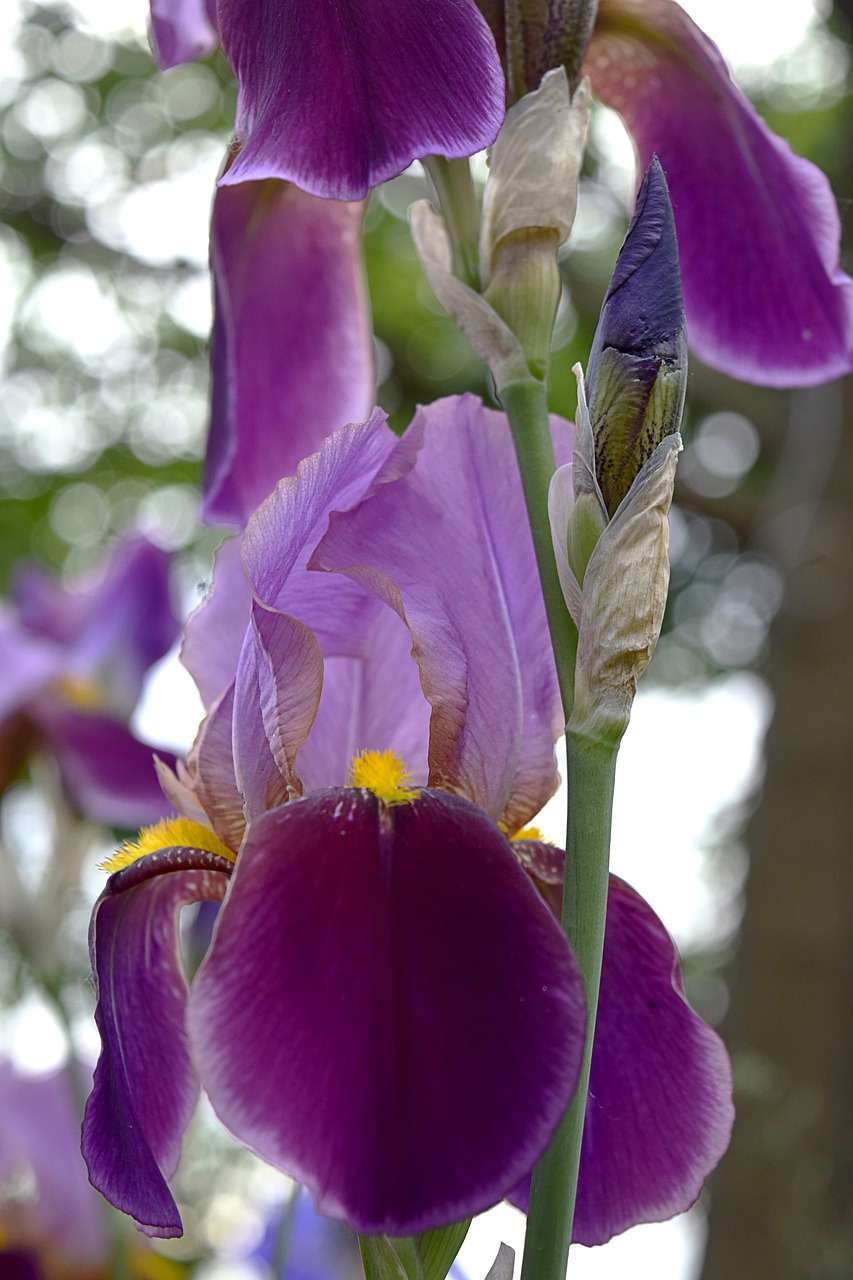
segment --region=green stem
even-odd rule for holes
[[[555,658],[559,685],[566,721],[571,713],[574,695],[574,673],[577,648],[577,630],[566,606],[555,562],[548,510],[548,490],[556,465],[549,423],[545,383],[531,377],[499,387],[498,395],[509,420],[515,446]]]
[[[467,159],[449,159],[439,156],[429,156],[423,163],[434,185],[451,242],[454,274],[478,293],[480,288],[479,252],[480,202]]]
[[[581,1070],[576,1093],[549,1147],[534,1170],[529,1209],[521,1280],[566,1280],[597,1013],[607,901],[612,804],[618,744],[603,744],[571,730],[567,731],[567,781],[569,797],[567,841],[567,871],[563,897],[562,926],[578,957],[588,1006],[587,1031]]]

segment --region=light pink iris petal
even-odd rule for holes
[[[622,115],[636,143],[641,173],[656,153],[667,177],[676,222],[689,341],[701,359],[739,378],[775,386],[808,385],[839,376],[853,368],[853,282],[839,270],[839,220],[826,176],[770,131],[732,80],[719,51],[673,0],[602,0],[585,67],[599,96]]]

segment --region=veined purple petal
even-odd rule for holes
[[[145,879],[154,859],[161,870],[170,862],[170,851],[151,855],[112,877],[95,907],[90,928],[90,947],[98,1001],[95,1016],[103,1045],[83,1123],[83,1151],[92,1183],[111,1203],[134,1218],[147,1234],[169,1237],[182,1234],[180,1215],[166,1183],[178,1163],[181,1137],[196,1104],[198,1088],[184,1029],[186,986],[180,956],[178,917],[181,906],[200,900],[221,901],[229,880],[224,871],[211,869],[181,870],[195,859],[203,868],[223,861],[197,851],[172,850],[171,862],[179,869]]]
[[[734,1116],[730,1064],[721,1039],[692,1011],[684,996],[678,956],[673,942],[650,906],[627,884],[611,874],[600,996],[572,1239],[586,1245],[601,1244],[635,1224],[665,1220],[690,1207],[727,1148]],[[521,841],[520,861],[534,878],[544,882],[545,895],[555,911],[559,911],[562,850]],[[523,1207],[527,1198],[527,1187],[512,1194],[513,1201]]]
[[[419,411],[405,438],[420,447],[416,464],[397,483],[387,485],[347,513],[334,515],[312,563],[349,574],[397,611],[410,628],[424,692],[432,707],[429,760],[431,785],[465,795],[510,829],[523,825],[543,806],[557,784],[553,748],[563,721],[533,548],[509,428],[503,415],[484,409],[479,399],[467,396],[443,400]],[[569,427],[554,424],[561,461],[570,449]]]
[[[161,791],[154,764],[154,748],[137,740],[121,721],[108,716],[77,711],[53,701],[44,700],[32,708],[32,717],[57,760],[65,787],[78,810],[94,821],[130,828],[154,822],[168,813],[171,807]],[[158,754],[173,767],[175,756],[158,748]]]
[[[313,592],[323,589],[312,583],[294,584],[294,569],[304,567],[316,543],[324,533],[332,510],[345,510],[362,500],[378,487],[400,477],[412,464],[416,450],[406,436],[399,438],[386,425],[384,413],[377,408],[367,423],[347,425],[325,440],[319,452],[302,461],[295,476],[284,479],[250,519],[243,538],[243,565],[254,596],[267,608],[290,612],[294,590]],[[361,600],[361,592],[350,590],[349,596]],[[304,616],[299,619],[314,627]]]
[[[542,1151],[571,1095],[581,1052],[584,1001],[575,959],[559,928],[514,860],[507,841],[480,812],[460,798],[426,790],[415,802],[384,809],[364,790],[342,789],[314,793],[267,814],[250,825],[211,948],[192,986],[188,1026],[201,1079],[221,1120],[239,1139],[310,1186],[320,1211],[346,1218],[358,1231],[407,1235],[470,1215],[495,1202]]]
[[[234,700],[234,764],[238,790],[242,793],[247,820],[297,796],[303,790],[295,769],[296,755],[309,734],[320,699],[323,682],[323,659],[315,637],[307,627],[284,614],[267,612],[255,603],[238,667]]]
[[[216,46],[218,38],[212,15],[215,11],[215,3],[210,3],[205,0],[150,0],[150,31],[156,59],[161,69],[167,69],[188,61],[206,57]]]
[[[585,67],[599,96],[622,115],[635,140],[642,171],[656,152],[667,177],[676,221],[689,339],[697,354],[709,364],[744,380],[776,386],[811,385],[844,374],[853,367],[853,282],[839,270],[839,220],[826,176],[772,133],[731,79],[720,52],[673,0],[602,0]]]
[[[213,705],[200,727],[188,759],[189,773],[193,781],[195,796],[203,808],[214,830],[227,847],[236,852],[239,848],[245,827],[243,800],[237,785],[234,757],[234,682]],[[180,806],[182,812],[187,812],[186,807]]]
[[[504,80],[493,39],[473,0],[355,0],[342,7],[334,0],[316,0],[308,7],[300,0],[219,0],[221,39],[240,83],[236,130],[243,148],[221,182],[228,184],[269,177],[286,179],[319,196],[341,200],[363,199],[370,188],[403,171],[414,159],[434,153],[450,156],[469,156],[494,141],[504,115]]]
[[[212,407],[205,482],[204,519],[241,527],[282,476],[294,474],[301,459],[317,451],[325,437],[344,424],[366,420],[372,408],[374,387],[372,344],[361,258],[362,204],[319,199],[288,183],[270,180],[219,188],[215,198],[211,231],[211,261],[215,290],[215,313],[212,343]]]

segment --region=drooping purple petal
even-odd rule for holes
[[[328,434],[346,424],[366,420],[374,402],[372,342],[361,256],[362,204],[319,199],[288,183],[271,180],[219,188],[215,198],[211,231],[211,264],[216,295],[212,349],[212,408],[206,467],[204,519],[241,527],[282,476],[294,474],[301,459],[315,452]]]
[[[344,9],[334,0],[317,0],[308,7],[300,0],[219,0],[221,40],[238,78],[237,134],[243,148],[221,182],[231,184],[268,177],[286,179],[319,196],[341,200],[361,200],[371,188],[403,171],[414,159],[434,153],[450,156],[469,156],[494,141],[504,115],[504,81],[494,41],[473,0],[433,0],[427,7],[417,0],[352,0]]]
[[[410,628],[424,692],[432,707],[429,760],[431,784],[465,795],[512,830],[528,821],[544,805],[556,783],[553,744],[563,725],[541,593],[514,452],[505,417],[485,409],[476,398],[468,396],[441,401],[419,411],[405,438],[421,446],[415,466],[397,483],[387,485],[346,514],[334,515],[312,563],[347,573],[398,611]],[[568,426],[555,426],[561,461],[570,447]]]
[[[137,740],[122,722],[110,716],[77,711],[53,700],[46,699],[33,706],[32,717],[58,763],[66,790],[78,810],[94,821],[130,828],[154,822],[167,814],[171,808],[160,787],[154,764],[154,747]],[[173,755],[158,748],[158,754],[173,767],[175,759]]]
[[[689,339],[697,354],[710,364],[744,380],[776,386],[810,385],[844,374],[853,367],[853,282],[839,270],[839,223],[833,195],[823,174],[770,131],[732,80],[719,51],[673,0],[602,0],[585,67],[599,96],[622,115],[635,140],[642,170],[657,153],[669,184],[678,236]]]
[[[731,1069],[722,1040],[692,1011],[684,996],[679,961],[674,944],[650,906],[627,884],[611,874],[601,985],[573,1233],[576,1243],[601,1244],[635,1224],[665,1220],[690,1207],[727,1148],[733,1120]],[[521,862],[533,877],[541,881],[553,909],[559,911],[562,852],[533,842],[520,842]],[[512,1195],[513,1202],[525,1206],[527,1188]]]
[[[380,813],[376,798],[358,789],[320,791],[265,815],[250,825],[213,945],[192,987],[188,1024],[199,1075],[220,1118],[239,1139],[310,1186],[319,1210],[344,1217],[359,1231],[405,1235],[465,1217],[495,1202],[543,1149],[572,1092],[581,1048],[584,1005],[575,960],[559,928],[515,863],[506,840],[477,809],[457,797],[433,792]]]
[[[147,1234],[169,1237],[181,1234],[181,1219],[166,1182],[177,1165],[182,1135],[195,1107],[198,1089],[184,1028],[186,985],[180,958],[178,917],[181,906],[200,900],[222,900],[231,868],[213,855],[182,849],[153,854],[112,877],[95,907],[90,930],[90,947],[98,1001],[95,1015],[103,1046],[83,1124],[83,1152],[92,1182],[112,1204],[134,1218]],[[153,867],[166,872],[146,879]]]
[[[215,0],[150,0],[150,32],[156,58],[161,69],[167,69],[182,63],[205,57],[213,51],[218,41],[215,23]]]

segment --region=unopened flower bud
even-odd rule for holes
[[[639,472],[663,439],[679,430],[684,402],[687,366],[686,339],[675,228],[665,179],[659,162],[653,158],[638,194],[636,209],[605,298],[590,357],[586,382],[590,419],[594,439],[596,476],[608,513],[612,517]]]
[[[564,68],[572,85],[577,83],[596,15],[597,0],[477,0],[478,6],[491,27],[506,74],[510,103],[537,86],[546,72],[560,66]]]

